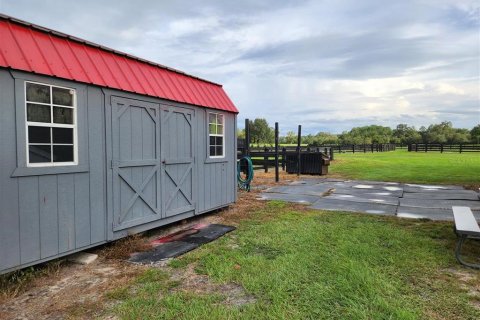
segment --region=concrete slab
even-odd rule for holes
[[[401,186],[379,185],[381,184],[356,184],[352,186],[352,188],[357,189],[379,190],[396,191],[403,191],[403,187]]]
[[[98,257],[98,255],[85,252],[79,252],[68,257],[67,260],[71,262],[83,265],[87,265],[93,263]]]
[[[439,209],[429,208],[411,207],[399,206],[397,209],[397,216],[402,218],[425,219],[436,220],[453,221],[453,213],[451,209]]]
[[[407,193],[438,193],[440,192],[444,194],[450,193],[451,194],[471,194],[472,190],[459,189],[459,190],[444,189],[440,190],[436,189],[424,189],[408,186],[404,186],[404,192]]]
[[[405,186],[423,189],[434,190],[461,190],[465,189],[461,186],[455,185],[432,185],[412,184],[405,184]]]
[[[375,190],[369,189],[365,189],[343,188],[335,188],[334,193],[341,194],[362,195],[381,196],[401,197],[403,195],[403,191],[401,190],[389,191],[390,190],[374,189]]]
[[[261,200],[278,200],[290,202],[302,203],[307,204],[311,204],[315,202],[320,199],[320,197],[309,195],[295,194],[273,193],[263,193],[260,197],[256,199]]]
[[[480,201],[464,200],[438,200],[426,199],[404,198],[400,198],[400,206],[419,207],[426,208],[449,209],[453,206],[466,206],[472,209],[476,210],[480,210]]]
[[[309,185],[281,186],[269,188],[264,192],[273,193],[299,194],[318,196],[323,196],[323,194],[331,189],[332,187],[326,184],[322,184],[318,185]]]
[[[469,190],[463,190],[466,191],[471,191],[469,192],[464,192],[460,193],[458,192],[445,192],[441,191],[433,192],[428,192],[408,193],[404,193],[403,198],[427,199],[442,200],[468,200],[479,201],[479,194],[473,191]]]
[[[359,212],[372,214],[383,215],[395,215],[396,210],[396,206],[392,205],[374,203],[370,203],[352,202],[335,199],[322,198],[316,202],[311,206],[312,209],[331,210],[340,211]]]
[[[398,205],[399,203],[399,198],[397,197],[381,196],[373,196],[366,194],[355,195],[341,194],[332,193],[324,198],[329,199],[333,199],[347,201],[355,202],[372,203],[380,203],[392,205]]]

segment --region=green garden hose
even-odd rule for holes
[[[243,190],[250,191],[250,184],[253,179],[254,175],[253,164],[251,158],[247,156],[244,157],[237,161],[237,180],[239,188]],[[241,173],[242,173],[241,168],[241,162],[245,160],[247,167],[247,171],[245,179],[242,178]]]

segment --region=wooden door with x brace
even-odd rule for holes
[[[194,110],[184,108],[161,105],[161,112],[162,170],[162,179],[163,209],[164,217],[170,217],[179,214],[195,210],[194,193],[194,145],[193,141],[194,137]]]
[[[194,149],[193,138],[194,130],[193,126],[194,110],[162,105],[138,100],[116,97],[112,97],[107,119],[111,121],[107,126],[111,134],[107,136],[107,157],[111,166],[107,188],[110,195],[112,212],[113,231],[118,231],[190,211],[195,210],[193,185],[194,173]]]

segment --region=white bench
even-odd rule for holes
[[[466,262],[461,257],[461,250],[464,243],[468,238],[475,239],[480,239],[480,228],[472,212],[469,207],[452,206],[454,218],[455,226],[455,233],[457,234],[458,238],[455,254],[457,261],[461,264],[473,268],[480,269],[480,265]]]

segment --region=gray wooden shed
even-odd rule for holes
[[[0,139],[0,274],[63,256],[136,233],[227,206],[236,201],[236,124],[237,110],[220,85],[181,72],[76,38],[5,16],[0,17]]]

